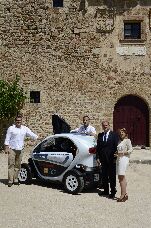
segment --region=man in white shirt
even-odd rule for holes
[[[84,116],[83,119],[83,125],[80,126],[80,127],[73,130],[70,132],[76,132],[81,134],[85,134],[93,136],[96,136],[96,131],[94,127],[89,124],[90,122],[90,118],[88,116]]]
[[[29,128],[23,125],[22,124],[22,118],[21,116],[17,116],[15,119],[15,124],[9,127],[7,131],[6,138],[4,143],[5,147],[4,146],[5,152],[6,153],[8,153],[8,187],[11,187],[13,184],[14,182],[14,185],[19,185],[18,180],[18,175],[21,165],[22,155],[22,151],[24,147],[24,141],[25,137],[29,137],[34,140],[35,140],[39,137],[37,135],[32,132]]]

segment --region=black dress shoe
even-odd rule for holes
[[[99,195],[102,196],[108,196],[109,194],[109,192],[103,191],[99,192]]]
[[[115,194],[111,193],[110,195],[109,193],[109,198],[112,199],[116,198],[115,197]]]
[[[14,183],[8,183],[8,187],[11,187],[13,184]]]

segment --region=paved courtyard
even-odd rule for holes
[[[122,228],[120,227],[129,228],[147,228],[151,227],[151,205],[150,201],[151,197],[151,165],[147,164],[141,164],[131,163],[127,172],[128,186],[129,200],[124,203],[117,203],[116,200],[112,200],[98,195],[98,190],[85,191],[78,195],[70,195],[64,192],[61,185],[40,183],[34,181],[32,185],[27,185],[13,186],[10,188],[7,187],[7,155],[0,153],[0,228],[27,228],[46,228],[50,227],[55,228],[68,227],[79,228],[101,228]],[[117,196],[119,195],[119,186],[117,182],[118,189]]]

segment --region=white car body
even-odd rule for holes
[[[84,166],[88,168],[86,169],[90,169],[96,166],[96,155],[94,154],[90,154],[89,152],[89,148],[92,148],[96,146],[96,141],[95,137],[91,136],[76,134],[68,133],[70,134],[58,134],[50,136],[49,136],[42,141],[43,142],[50,139],[54,139],[59,138],[61,137],[66,139],[67,138],[71,140],[76,146],[78,148],[75,159],[72,161],[73,156],[70,156],[70,159],[62,166],[68,167],[65,172],[72,169],[75,165],[79,165],[79,164]],[[61,161],[62,158],[62,163],[68,155],[70,155],[66,150],[66,152],[62,152],[58,151],[59,152],[55,152],[56,156],[56,161],[53,162],[57,164]],[[46,177],[40,174],[37,169],[37,171],[41,177],[42,177],[49,180],[57,180],[62,181],[64,174],[64,173],[59,176],[55,177]],[[41,156],[42,155],[47,153],[49,157],[52,157],[52,154],[54,154],[54,152],[50,152],[46,151],[44,152],[40,152]],[[36,153],[37,152],[33,152],[31,155],[31,158],[33,158],[33,160]],[[40,144],[42,143],[39,143],[34,149]]]
[[[84,135],[71,133],[64,133],[60,134],[57,134],[49,136],[36,146],[31,154],[28,165],[30,170],[34,177],[37,176],[41,179],[49,181],[58,181],[64,183],[66,190],[70,193],[74,194],[81,191],[83,187],[87,185],[91,182],[95,182],[96,183],[99,179],[99,174],[96,167],[96,157],[95,152],[96,142],[96,138],[93,136]],[[19,177],[20,182],[27,182],[27,176],[29,176],[29,172],[24,179],[25,173],[23,166],[22,168]]]

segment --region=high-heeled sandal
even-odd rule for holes
[[[117,199],[117,202],[126,202],[124,201],[128,200],[128,196],[127,193],[121,198]]]

